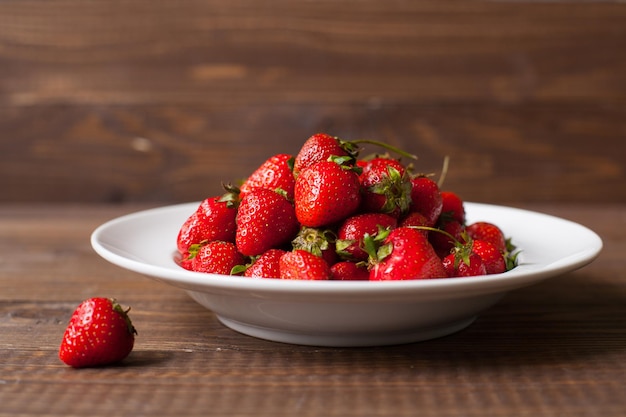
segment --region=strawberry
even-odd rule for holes
[[[84,301],[76,308],[71,317],[60,346],[59,357],[64,363],[75,368],[102,366],[119,362],[128,356],[133,349],[136,331],[127,313],[129,309],[124,310],[114,299],[95,297]]]
[[[236,227],[235,220],[237,211],[235,203],[226,196],[216,196],[205,199],[200,203],[195,212],[188,217],[179,230],[177,238],[177,245],[178,251],[182,254],[186,254],[190,246],[205,241],[217,240],[230,241],[234,242]]]
[[[507,251],[506,239],[503,232],[499,227],[492,223],[481,221],[483,222],[476,222],[467,226],[466,229],[467,234],[474,240],[483,240],[492,243],[499,251],[503,253]]]
[[[184,252],[181,257],[176,257],[175,260],[178,265],[187,270],[192,271],[193,271],[193,258],[190,252]]]
[[[464,225],[466,221],[464,203],[462,199],[455,193],[450,191],[441,191],[442,205],[442,215],[454,220],[455,220],[461,224]]]
[[[357,160],[357,164],[362,170],[363,177],[367,177],[372,176],[372,183],[380,182],[380,176],[385,176],[388,174],[387,169],[389,167],[395,168],[401,175],[405,175],[406,167],[399,161],[401,160],[392,157],[386,153],[381,155],[379,154],[368,155],[363,158]]]
[[[342,165],[334,160],[317,162],[300,173],[296,180],[294,198],[296,217],[303,226],[312,227],[326,226],[341,221],[353,213],[358,209],[361,200],[359,178],[357,173],[349,166]]]
[[[449,277],[465,277],[486,275],[487,271],[486,266],[482,258],[478,254],[471,252],[462,257],[457,255],[459,253],[452,253],[443,258],[442,263]]]
[[[494,274],[506,272],[507,268],[506,260],[504,255],[496,246],[489,242],[475,239],[476,240],[472,240],[472,251],[481,257],[485,265],[487,275],[488,274]]]
[[[330,268],[325,260],[321,257],[315,255],[305,250],[300,249],[296,249],[281,256],[279,263],[280,273],[280,278],[284,279],[303,280],[328,280],[331,276]]]
[[[306,250],[325,259],[328,264],[331,265],[337,261],[336,244],[336,235],[332,230],[319,228],[302,227],[297,235],[292,241],[292,248]]]
[[[239,206],[236,218],[237,225],[235,241],[237,248],[244,256],[257,256],[270,249],[288,243],[297,234],[299,227],[293,205],[282,193],[262,188],[256,188],[248,192],[242,199]]]
[[[416,212],[411,212],[402,218],[399,224],[400,227],[417,227],[424,236],[428,237],[428,229],[420,229],[418,228],[429,227],[429,221],[422,213]]]
[[[440,190],[436,182],[425,176],[419,176],[411,179],[411,189],[410,193],[411,197],[411,211],[416,211],[424,215],[428,221],[428,226],[434,226],[442,212],[442,205],[443,203]]]
[[[411,183],[404,166],[396,159],[385,157],[376,157],[364,163],[359,163],[363,168],[359,178],[363,189],[362,211],[367,212],[380,212],[392,215],[397,218],[402,214],[408,211],[411,203]]]
[[[416,229],[408,227],[400,227],[391,231],[383,243],[375,253],[370,253],[372,266],[370,270],[370,280],[404,280],[438,278],[448,277],[440,259],[426,237]]]
[[[293,173],[294,156],[287,154],[277,154],[268,159],[244,181],[240,188],[241,198],[252,189],[257,188],[264,188],[272,190],[280,189],[284,191],[288,199],[293,200],[295,180]]]
[[[329,279],[336,280],[349,281],[360,280],[369,280],[369,272],[366,266],[361,264],[350,261],[340,261],[331,266],[331,278]]]
[[[269,249],[257,258],[256,258],[252,264],[245,269],[244,275],[245,277],[260,278],[280,278],[279,260],[287,251],[280,249]]]
[[[328,160],[330,157],[335,156],[345,157],[352,161],[356,161],[360,150],[358,144],[368,144],[375,145],[412,159],[417,159],[417,156],[386,143],[372,140],[364,139],[349,141],[342,140],[324,133],[317,133],[307,139],[296,156],[295,159],[293,172],[296,177],[305,169],[319,162]]]
[[[235,266],[245,264],[245,257],[238,251],[234,243],[222,241],[211,241],[206,243],[198,245],[198,247],[191,248],[190,254],[191,262],[191,268],[193,271],[226,275],[231,275],[231,272]]]
[[[347,218],[339,227],[337,234],[338,240],[336,244],[339,255],[344,258],[354,260],[367,260],[368,256],[367,252],[363,248],[363,240],[366,235],[374,237],[382,230],[391,230],[397,226],[397,218],[383,213],[362,213]]]
[[[332,156],[343,156],[355,158],[358,153],[357,147],[350,142],[346,142],[324,133],[317,133],[307,139],[299,151],[295,158],[293,172],[296,177],[305,169],[319,162],[328,160]]]

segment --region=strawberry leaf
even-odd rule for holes
[[[249,266],[250,265],[241,264],[240,265],[236,265],[231,269],[230,274],[231,275],[240,275],[244,273],[246,271]]]
[[[335,249],[337,253],[338,254],[343,257],[351,257],[351,252],[345,250],[357,241],[353,239],[338,239],[335,244],[336,245]]]
[[[389,256],[393,251],[393,244],[389,243],[387,244],[381,245],[378,249],[376,253],[376,257],[378,260],[382,260]]]
[[[187,259],[190,260],[196,257],[201,247],[208,243],[208,240],[204,240],[200,242],[195,244],[190,245],[190,246],[188,250],[188,254]]]

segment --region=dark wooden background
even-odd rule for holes
[[[244,177],[267,157],[278,152],[295,152],[308,136],[321,130],[347,139],[368,138],[383,140],[419,154],[418,170],[439,173],[444,155],[451,158],[445,188],[457,191],[468,200],[499,203],[532,202],[618,203],[626,200],[626,4],[614,2],[340,1],[235,0],[223,1],[54,1],[7,0],[0,2],[0,202],[134,202],[165,203],[195,200],[220,192],[220,183]]]

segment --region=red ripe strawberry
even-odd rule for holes
[[[501,229],[494,224],[487,222],[476,222],[466,227],[466,231],[469,236],[470,237],[475,240],[480,240],[487,241],[493,244],[499,251],[503,253],[507,250],[506,243],[506,239]]]
[[[245,258],[242,254],[238,252],[236,247],[232,242],[218,241],[212,241],[205,244],[197,245],[200,247],[191,253],[191,266],[193,271],[226,275],[230,275],[234,267],[240,265],[245,264]]]
[[[128,310],[124,310],[114,299],[95,297],[82,302],[73,313],[63,337],[59,352],[60,359],[66,364],[76,368],[100,366],[116,363],[127,357],[133,349],[136,331],[128,315]]]
[[[441,261],[424,235],[414,228],[400,227],[391,231],[378,250],[375,258],[371,260],[373,266],[370,271],[370,280],[404,280],[438,278],[448,277]]]
[[[350,141],[344,141],[324,133],[318,133],[307,139],[296,156],[294,166],[294,175],[297,177],[302,171],[318,162],[325,161],[334,156],[344,157],[352,161],[356,161],[360,150],[358,144],[369,144],[378,146],[411,159],[417,159],[417,156],[395,147],[389,144],[377,141],[365,139]]]
[[[334,280],[350,281],[361,280],[369,280],[369,272],[366,266],[358,264],[354,262],[350,261],[340,261],[331,266],[331,279]]]
[[[245,277],[260,278],[280,278],[280,274],[279,263],[280,259],[286,252],[285,250],[277,249],[270,249],[261,255],[245,270],[244,275]]]
[[[190,252],[186,252],[180,255],[183,255],[175,259],[178,265],[187,270],[193,271],[193,257],[196,254],[192,255]],[[193,246],[191,247],[196,246],[199,248],[200,244],[196,245],[191,245]]]
[[[371,181],[373,183],[380,182],[382,176],[388,175],[387,168],[392,167],[399,171],[401,175],[404,175],[406,169],[399,159],[391,157],[387,154],[383,155],[378,155],[366,157],[367,158],[357,160],[357,165],[362,168],[362,173],[365,177],[372,176]]]
[[[293,196],[295,181],[293,173],[294,156],[287,154],[277,154],[268,159],[248,177],[240,187],[241,197],[242,197],[251,190],[255,188],[264,188],[272,190],[282,189],[286,194],[288,199],[293,200]]]
[[[450,191],[441,191],[442,203],[442,216],[448,216],[448,218],[453,219],[460,223],[460,224],[464,225],[466,221],[464,203],[462,199],[455,193]]]
[[[481,257],[485,265],[487,275],[488,274],[496,274],[506,272],[507,268],[505,257],[492,243],[480,240],[472,240],[472,251]]]
[[[358,175],[351,167],[347,167],[333,161],[321,161],[300,172],[296,180],[294,201],[297,219],[303,226],[312,227],[326,226],[341,221],[356,211],[360,203],[360,185]]]
[[[178,232],[177,241],[177,246],[179,253],[186,254],[190,246],[199,242],[205,240],[204,235],[210,234],[211,228],[202,221],[197,211],[194,211],[185,221]]]
[[[331,276],[330,268],[324,259],[305,250],[298,249],[285,253],[280,259],[279,263],[280,273],[280,278],[284,279],[303,280],[328,280]]]
[[[389,215],[382,213],[361,213],[348,218],[341,224],[337,232],[338,241],[337,242],[337,251],[339,255],[347,259],[358,260],[367,260],[368,254],[363,248],[363,240],[366,235],[373,237],[377,235],[379,231],[387,229],[390,230],[397,226],[397,219]]]
[[[342,141],[336,137],[323,133],[317,133],[306,140],[295,158],[293,172],[296,177],[305,169],[321,161],[326,161],[332,156],[348,156],[355,159],[358,152],[357,146],[349,142]]]
[[[241,200],[236,218],[237,226],[235,242],[238,250],[245,256],[257,256],[272,248],[278,247],[290,241],[297,234],[299,227],[296,217],[294,207],[285,196],[277,192],[261,188],[249,191]]]
[[[416,211],[424,215],[428,221],[428,226],[434,226],[442,213],[442,205],[443,203],[440,190],[436,182],[429,178],[424,176],[419,176],[411,179],[411,211]]]
[[[392,215],[397,218],[402,214],[408,211],[411,204],[411,185],[410,178],[406,175],[405,168],[398,160],[385,157],[376,157],[364,163],[358,164],[364,168],[359,177],[363,191],[362,207],[362,211],[367,212],[380,212]]]
[[[205,241],[217,240],[230,241],[234,242],[236,226],[235,219],[237,211],[236,206],[232,201],[228,201],[222,197],[218,196],[208,198],[202,201],[196,210],[184,223],[179,231],[177,238],[177,246],[180,253],[185,255],[188,251],[190,246]]]
[[[465,277],[486,275],[487,271],[484,262],[480,256],[472,252],[465,257],[459,257],[456,253],[452,253],[443,258],[442,262],[445,270],[448,274],[448,277]]]

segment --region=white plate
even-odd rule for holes
[[[304,281],[251,278],[200,273],[184,270],[175,263],[177,233],[185,220],[197,208],[199,201],[147,210],[119,217],[98,227],[91,236],[91,244],[98,254],[113,264],[185,290],[194,300],[214,312],[223,324],[236,331],[259,338],[295,344],[326,346],[362,346],[385,345],[415,342],[442,336],[461,330],[473,322],[479,313],[492,306],[508,292],[584,266],[598,256],[603,242],[593,231],[576,223],[544,214],[514,208],[466,202],[468,223],[483,220],[497,224],[521,251],[517,268],[503,274],[467,278],[382,282],[358,281]]]

